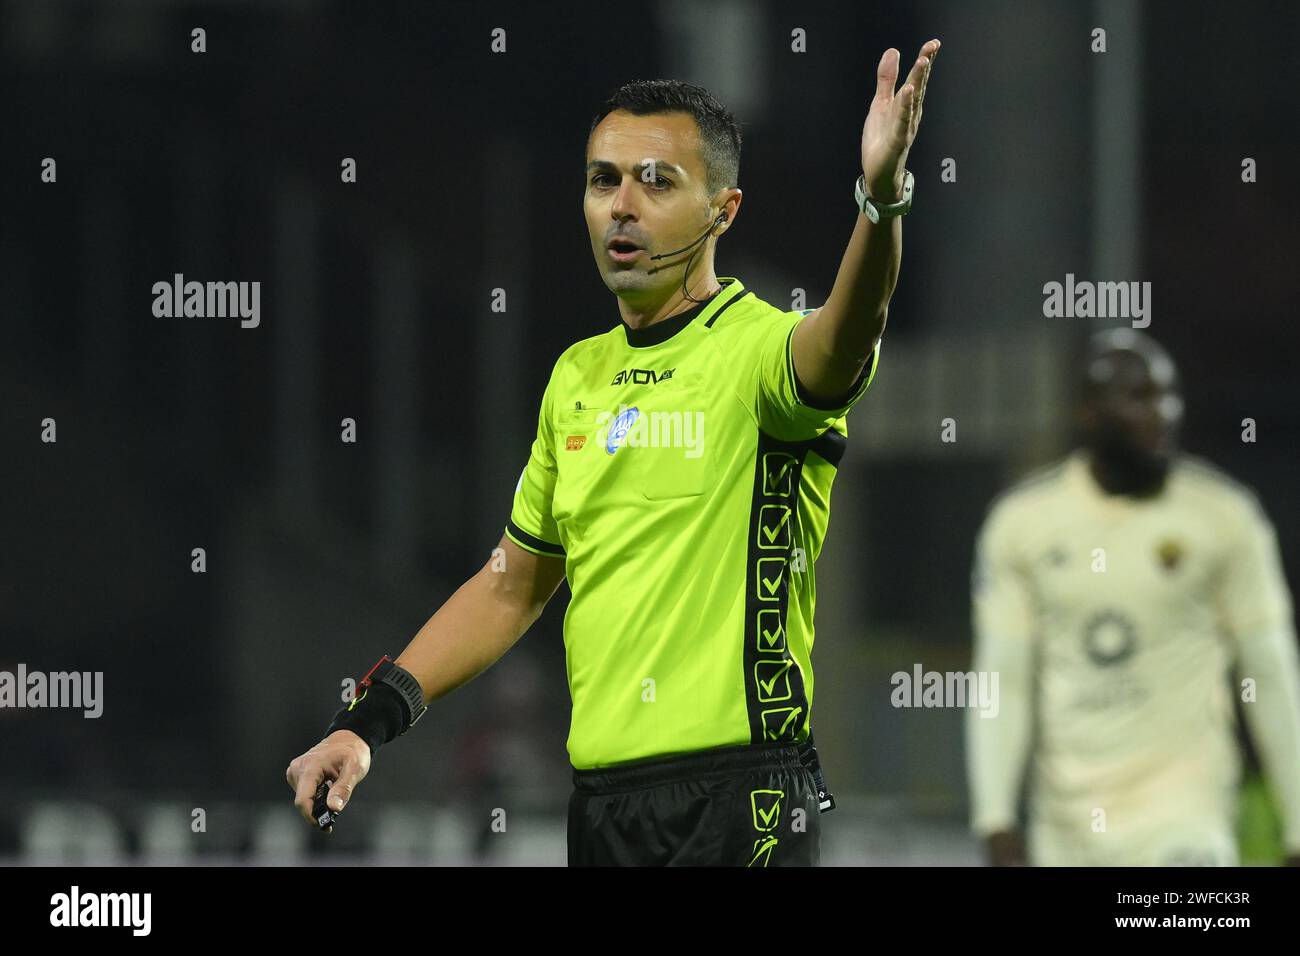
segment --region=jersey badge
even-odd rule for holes
[[[639,408],[633,405],[622,412],[612,421],[605,444],[607,454],[613,455],[623,442],[636,419],[639,415]]]

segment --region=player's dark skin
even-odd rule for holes
[[[1094,348],[1086,361],[1084,389],[1077,416],[1084,446],[1090,455],[1090,473],[1106,494],[1144,498],[1159,494],[1178,451],[1178,436],[1183,406],[1176,369],[1168,355],[1151,341],[1134,335],[1129,341],[1132,347]],[[1027,860],[1023,836],[1019,829],[992,833],[985,839],[988,860],[994,866],[1024,866]],[[1300,866],[1300,854],[1286,857],[1286,866]]]
[[[1091,474],[1106,494],[1123,494],[1144,497],[1159,493],[1176,451],[1176,439],[1182,404],[1177,388],[1177,377],[1172,363],[1163,352],[1138,340],[1133,343],[1140,351],[1118,348],[1095,349],[1086,360],[1084,392],[1077,414],[1083,444],[1089,453]],[[985,839],[989,862],[996,866],[1024,866],[1027,860],[1023,837],[1018,829],[993,833]]]
[[[1176,452],[1183,405],[1173,362],[1160,350],[1113,349],[1095,354],[1091,360],[1079,417],[1084,443],[1089,453],[1091,474],[1106,494],[1120,494],[1143,498],[1160,493]]]

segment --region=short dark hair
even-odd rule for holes
[[[1104,360],[1116,354],[1127,355],[1150,366],[1160,362],[1167,363],[1173,372],[1173,381],[1178,382],[1177,368],[1168,352],[1147,333],[1125,326],[1121,326],[1093,332],[1086,340],[1077,392],[1080,401],[1087,402],[1097,399],[1109,382],[1109,370],[1102,365]]]
[[[705,89],[677,80],[655,79],[629,82],[612,93],[592,120],[588,140],[598,124],[613,111],[622,109],[638,116],[669,112],[685,112],[693,117],[700,132],[702,153],[706,171],[706,188],[711,196],[721,189],[738,186],[739,164],[742,138],[739,124],[730,110]]]

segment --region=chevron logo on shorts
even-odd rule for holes
[[[768,835],[755,841],[753,851],[753,855],[747,866],[751,867],[760,866],[767,867],[773,850],[779,841],[776,837]]]

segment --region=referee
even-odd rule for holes
[[[901,256],[901,220],[912,204],[913,178],[904,165],[919,126],[930,67],[941,44],[933,39],[924,45],[897,93],[900,53],[891,47],[879,60],[876,92],[863,128],[856,222],[829,298],[819,309],[788,312],[762,301],[736,278],[714,275],[716,240],[738,220],[740,131],[732,114],[705,90],[677,81],[638,81],[618,89],[594,118],[587,145],[584,214],[600,276],[618,301],[620,324],[571,346],[556,361],[541,401],[536,436],[495,555],[436,612],[394,662],[382,657],[315,747],[292,761],[285,775],[304,818],[318,826],[314,796],[329,781],[328,810],[341,811],[370,767],[374,751],[418,722],[427,705],[486,670],[526,632],[566,576],[572,593],[563,625],[572,716],[567,745],[575,786],[568,809],[569,865],[818,865],[821,812],[833,807],[812,746],[814,567],[828,527],[831,484],[846,444],[846,414],[871,383]]]

